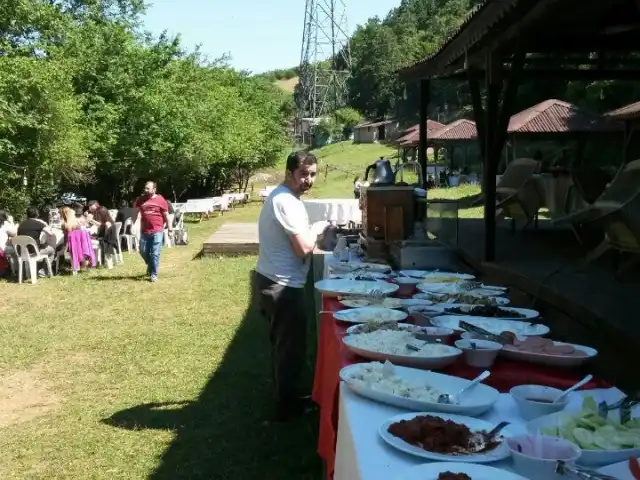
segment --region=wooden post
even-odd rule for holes
[[[418,157],[422,172],[422,179],[423,185],[427,185],[427,140],[428,142],[427,133],[427,110],[430,99],[430,79],[420,79],[420,113],[419,136],[419,140]]]
[[[479,73],[475,68],[471,67],[468,70],[468,80],[472,102],[475,123],[476,123],[477,134],[482,160],[486,152],[485,145],[485,116],[479,84]]]
[[[326,181],[327,179],[329,167],[328,163],[325,167],[325,173],[324,180]]]
[[[494,51],[487,56],[486,72],[487,102],[485,132],[485,176],[483,180],[485,200],[484,208],[485,232],[485,261],[495,261],[496,233],[496,178],[503,148],[506,140],[510,113],[513,109],[519,81],[519,77],[524,61],[524,55],[520,50],[515,55],[512,64],[511,75],[504,90],[503,63],[503,58],[500,52]],[[502,102],[499,101],[502,93]]]
[[[499,99],[502,88],[502,82],[501,59],[496,52],[492,52],[487,55],[486,62],[486,108],[484,122],[484,174],[483,181],[484,203],[484,261],[495,261],[496,222],[496,183],[497,165],[495,147],[495,140],[497,136]]]

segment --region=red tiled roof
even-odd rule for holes
[[[401,137],[397,139],[397,143],[402,147],[410,147],[419,144],[419,124],[415,124],[406,130],[406,134]],[[445,126],[442,123],[428,119],[427,122],[427,132],[429,138],[432,132],[434,132]]]
[[[619,108],[611,111],[604,114],[604,118],[605,117],[609,119],[620,120],[632,120],[640,118],[640,102],[636,102],[631,104],[626,105]]]
[[[477,139],[477,131],[475,122],[465,119],[460,119],[447,125],[435,132],[430,137],[430,139],[435,140],[443,141],[447,140],[452,141],[459,140],[457,141],[472,140]]]
[[[584,110],[572,104],[556,99],[549,99],[520,112],[511,117],[508,127],[508,133],[581,133],[610,132],[622,129],[619,124],[607,121],[604,117]]]

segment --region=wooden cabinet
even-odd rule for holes
[[[414,187],[408,186],[370,186],[361,189],[360,205],[362,213],[363,232],[365,237],[378,240],[383,240],[387,243],[408,238],[413,234],[414,222]]]

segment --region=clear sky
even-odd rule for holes
[[[166,30],[171,34],[181,34],[183,45],[190,50],[200,43],[202,52],[213,59],[226,54],[232,55],[231,63],[234,67],[258,73],[278,68],[287,68],[299,65],[305,4],[305,0],[149,0],[151,4],[144,20],[145,29],[157,35]],[[364,23],[369,17],[376,16],[384,17],[390,9],[399,5],[400,0],[345,0],[349,27],[352,32],[356,25]]]

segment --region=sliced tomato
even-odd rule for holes
[[[635,480],[640,480],[640,463],[636,457],[631,457],[629,460],[629,468],[631,473]]]

